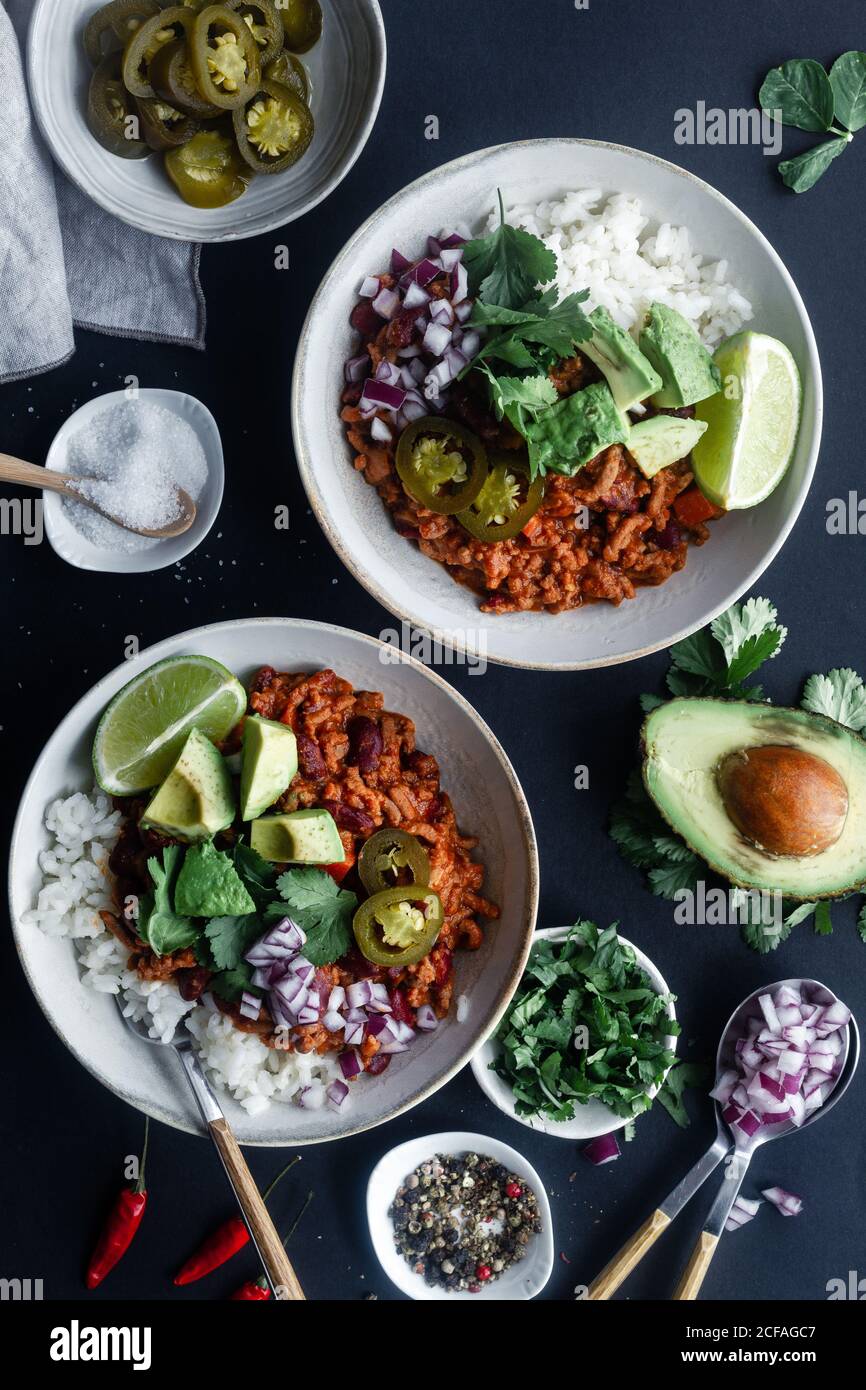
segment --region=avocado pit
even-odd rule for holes
[[[738,830],[750,843],[772,856],[802,858],[820,855],[838,842],[844,828],[849,806],[848,788],[837,770],[817,755],[787,745],[768,745],[737,750],[723,759],[717,770],[717,783],[727,815]]]

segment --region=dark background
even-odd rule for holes
[[[423,172],[473,149],[524,137],[581,136],[623,142],[680,162],[734,199],[776,246],[802,291],[818,337],[828,397],[824,442],[813,492],[788,544],[758,588],[776,603],[791,635],[766,680],[773,698],[794,703],[806,674],[848,664],[863,670],[863,539],[826,535],[825,502],[858,486],[862,471],[861,392],[864,132],[813,191],[798,198],[784,189],[759,148],[680,148],[673,143],[674,111],[683,106],[751,107],[765,71],[793,55],[832,59],[864,44],[861,6],[852,0],[729,0],[723,5],[675,0],[590,0],[589,11],[576,11],[570,0],[436,0],[382,0],[391,51],[386,96],[373,137],[353,172],[325,205],[277,235],[203,251],[203,279],[209,314],[207,354],[79,334],[77,355],[59,371],[0,391],[4,450],[39,462],[73,404],[117,387],[129,372],[149,386],[179,386],[201,397],[216,413],[226,447],[227,489],[220,521],[178,580],[172,569],[147,576],[94,575],[67,567],[50,549],[3,537],[2,829],[6,837],[21,787],[45,739],[77,698],[123,658],[123,639],[135,632],[143,647],[198,624],[256,614],[307,616],[379,634],[388,617],[340,567],[308,511],[292,457],[288,393],[297,336],[313,290],[347,237],[384,199]],[[866,1018],[866,946],[856,937],[854,904],[838,906],[833,939],[817,939],[804,927],[773,957],[761,960],[741,943],[735,928],[681,927],[619,858],[605,831],[607,811],[634,760],[638,693],[656,688],[668,664],[663,656],[587,674],[544,675],[492,667],[483,679],[445,671],[492,725],[513,761],[534,813],[542,865],[541,926],[589,915],[602,924],[613,919],[654,958],[678,995],[685,1057],[711,1059],[719,1031],[736,1002],[763,982],[800,973],[820,976]],[[396,1298],[369,1248],[362,1209],[367,1174],[383,1151],[412,1135],[466,1126],[515,1143],[536,1163],[552,1198],[557,1260],[545,1297],[562,1300],[590,1279],[702,1151],[714,1130],[710,1102],[692,1095],[693,1125],[681,1133],[662,1110],[644,1117],[619,1163],[594,1170],[571,1143],[537,1136],[506,1119],[482,1097],[468,1069],[433,1099],[387,1127],[333,1146],[309,1149],[273,1204],[277,1224],[287,1228],[308,1187],[317,1195],[290,1249],[309,1298]],[[42,1277],[50,1300],[81,1297],[83,1262],[104,1208],[119,1184],[122,1157],[138,1149],[142,1120],[79,1067],[40,1014],[4,937],[3,1276]],[[787,1222],[767,1207],[751,1226],[723,1240],[703,1290],[710,1299],[823,1299],[827,1280],[866,1267],[863,1242],[866,1087],[860,1078],[841,1107],[804,1136],[758,1152],[746,1192],[777,1182],[805,1195],[805,1214]],[[199,1238],[233,1209],[216,1157],[203,1141],[158,1126],[152,1136],[149,1178],[152,1206],[132,1252],[95,1298],[213,1300],[259,1272],[250,1253],[186,1292],[174,1291],[170,1275]],[[642,1299],[669,1297],[712,1197],[711,1183],[633,1276],[623,1294]],[[250,1150],[251,1168],[264,1185],[283,1163],[283,1153]],[[289,535],[273,531],[273,506],[282,501],[293,509]],[[274,271],[274,242],[290,245],[292,272]],[[573,790],[574,764],[590,765],[591,791]],[[424,140],[424,118],[433,111],[442,120],[439,142]],[[790,131],[786,154],[812,139]]]

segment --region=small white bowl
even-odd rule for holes
[[[186,393],[155,388],[139,388],[139,398],[173,412],[195,430],[207,458],[207,481],[197,504],[197,515],[192,527],[182,535],[154,543],[146,548],[129,552],[95,545],[74,526],[58,493],[44,492],[44,518],[46,534],[55,552],[67,562],[80,569],[114,573],[146,573],[162,569],[184,558],[205,539],[219,513],[224,489],[224,457],[219,430],[212,414],[198,399]],[[68,472],[68,449],[70,437],[98,415],[127,399],[126,391],[117,391],[93,398],[68,418],[54,439],[46,461],[46,467],[60,473]]]
[[[196,209],[182,200],[165,174],[160,155],[142,161],[121,159],[104,150],[93,137],[86,122],[87,93],[91,70],[81,41],[86,22],[99,7],[99,0],[36,0],[28,40],[28,81],[36,119],[49,149],[69,179],[105,210],[140,230],[168,238],[206,242],[225,242],[272,232],[301,217],[328,197],[352,169],[369,139],[381,103],[386,71],[386,38],[378,0],[326,0],[323,40],[302,60],[310,73],[312,88],[311,108],[317,126],[314,141],[303,159],[282,174],[256,178],[242,197],[224,208]]]
[[[536,1297],[547,1284],[553,1268],[554,1250],[551,1210],[542,1179],[530,1163],[515,1149],[491,1137],[469,1132],[445,1132],[414,1139],[394,1148],[383,1157],[372,1171],[367,1187],[367,1216],[372,1243],[382,1268],[396,1287],[415,1301],[525,1301]],[[410,1266],[396,1248],[389,1209],[400,1184],[417,1166],[435,1155],[456,1155],[473,1152],[494,1158],[528,1185],[536,1196],[543,1229],[531,1239],[525,1257],[475,1294],[429,1286]]]
[[[572,1141],[587,1140],[622,1129],[628,1122],[597,1100],[576,1106],[575,1119],[562,1122],[549,1121],[536,1117],[525,1117],[517,1114],[512,1091],[509,1085],[489,1068],[501,1049],[494,1036],[490,1035],[473,1054],[471,1066],[475,1079],[490,1101],[500,1110],[524,1126],[545,1134]],[[655,990],[661,994],[671,994],[668,985],[655,965],[631,942],[620,934],[620,940],[634,951],[638,965],[648,976]],[[570,926],[537,930],[534,939],[562,940],[569,934]],[[665,1041],[671,1052],[676,1052],[677,1038],[669,1035]],[[673,1023],[677,1020],[673,1002],[667,1004],[667,1015]],[[656,1086],[648,1094],[654,1099],[660,1087]]]

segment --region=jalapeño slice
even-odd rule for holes
[[[308,106],[291,88],[265,78],[261,80],[260,89],[246,106],[233,112],[234,131],[241,156],[256,173],[269,174],[279,173],[295,164],[308,149],[314,135],[314,121]]]
[[[397,470],[406,491],[427,509],[442,515],[453,515],[466,509],[478,496],[488,475],[487,451],[480,439],[460,423],[430,416],[414,421],[403,431],[398,444],[396,459]]]
[[[260,65],[258,45],[243,17],[220,3],[206,7],[195,16],[190,38],[190,59],[193,73],[200,95],[207,101],[223,110],[238,110],[256,94],[260,80]]]
[[[430,862],[426,852],[416,837],[395,827],[378,831],[366,841],[361,851],[358,864],[359,875],[367,892],[374,895],[394,886],[402,886],[401,879],[404,872],[411,874],[410,885],[428,886],[430,877]]]
[[[489,473],[472,504],[458,513],[457,520],[477,540],[490,543],[512,539],[519,534],[539,509],[543,500],[545,488],[544,478],[539,477],[530,482],[520,459],[501,454],[493,456]]]
[[[437,893],[422,885],[408,885],[387,889],[366,900],[355,914],[353,929],[359,949],[372,964],[389,967],[400,967],[416,963],[428,955],[441,931],[444,920],[443,905]]]

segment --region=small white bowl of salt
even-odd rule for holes
[[[178,487],[188,493],[197,506],[196,518],[190,530],[172,539],[155,539],[136,535],[81,504],[51,492],[44,493],[44,521],[49,543],[62,558],[78,568],[115,573],[147,573],[176,563],[196,548],[209,532],[221,506],[224,483],[224,461],[219,431],[211,412],[199,401],[186,393],[152,388],[137,388],[96,397],[70,416],[56,436],[45,463],[48,469],[89,480],[88,489],[106,509],[130,526],[156,529],[171,522]]]

